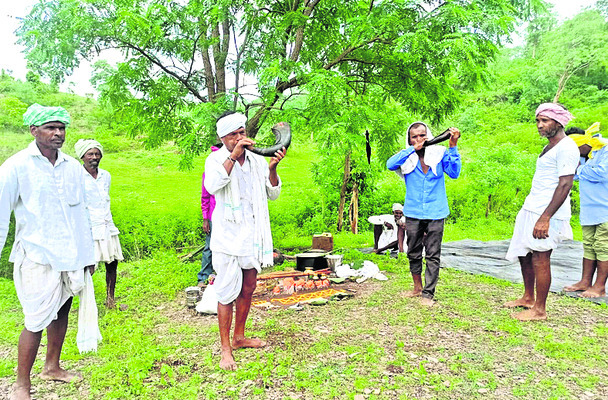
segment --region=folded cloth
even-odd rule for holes
[[[70,117],[66,109],[62,107],[47,107],[36,103],[29,106],[23,116],[24,125],[31,126],[40,126],[46,123],[56,121],[64,123],[66,126],[70,124]]]
[[[426,165],[430,168],[434,175],[437,175],[437,166],[442,160],[446,150],[445,146],[433,145],[425,148],[424,161]],[[413,152],[396,172],[401,176],[406,175],[413,171],[416,167],[419,161],[419,157],[417,153]]]
[[[103,146],[97,141],[93,139],[79,139],[74,146],[76,154],[80,160],[88,150],[95,148],[99,150],[103,157]]]

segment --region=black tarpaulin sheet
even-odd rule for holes
[[[482,274],[517,283],[522,283],[521,271],[519,262],[511,263],[504,258],[509,245],[510,240],[483,242],[469,239],[452,242],[443,242],[442,247],[441,263],[443,267],[447,267],[476,274]],[[551,258],[552,283],[550,291],[560,293],[574,297],[581,298],[575,293],[562,292],[563,287],[578,282],[581,276],[583,250],[582,243],[574,241],[565,241],[552,253]],[[608,297],[585,299],[598,303],[608,304]]]

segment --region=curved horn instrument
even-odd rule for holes
[[[450,138],[450,133],[449,129],[447,129],[439,135],[431,139],[426,141],[423,145],[423,147],[425,147],[439,143],[444,141]]]
[[[280,151],[284,146],[286,150],[290,146],[291,140],[291,129],[290,125],[286,122],[280,122],[275,124],[271,129],[275,137],[275,144],[270,147],[266,148],[261,148],[253,147],[249,150],[259,155],[267,157],[274,157],[275,152]]]

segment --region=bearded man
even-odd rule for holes
[[[517,216],[512,239],[505,258],[513,262],[519,259],[525,288],[523,296],[519,299],[505,303],[506,308],[522,307],[526,310],[513,314],[514,318],[524,321],[547,319],[546,302],[551,282],[551,274],[550,257],[553,249],[557,248],[560,242],[573,237],[570,221],[571,211],[569,194],[573,184],[573,180],[579,161],[579,150],[574,141],[565,134],[564,127],[574,118],[564,106],[554,103],[543,103],[536,109],[536,122],[538,133],[549,141],[538,158],[530,192]]]

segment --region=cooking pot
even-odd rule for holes
[[[311,252],[309,253],[304,253],[296,254],[296,269],[300,271],[304,271],[308,267],[312,267],[313,270],[319,270],[328,268],[327,258],[325,258],[326,252]]]

